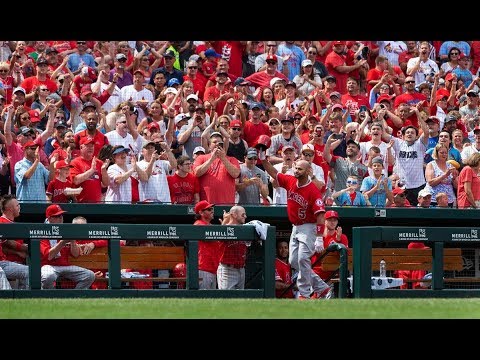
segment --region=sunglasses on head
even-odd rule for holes
[[[358,181],[354,180],[347,180],[347,184],[358,184]]]

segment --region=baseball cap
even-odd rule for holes
[[[181,121],[184,120],[188,120],[189,116],[183,113],[176,115],[174,119],[174,123],[177,124]]]
[[[24,150],[29,147],[38,147],[38,144],[31,140],[29,141],[27,141],[23,146],[23,148]]]
[[[17,87],[13,90],[13,94],[17,92],[18,91],[22,92],[25,96],[26,94],[26,92],[24,88],[22,87]]]
[[[80,141],[80,145],[85,145],[89,144],[94,143],[94,139],[89,137],[82,137]]]
[[[405,189],[404,188],[396,187],[396,188],[392,190],[393,195],[400,195],[405,193]]]
[[[241,128],[242,126],[242,122],[239,120],[232,120],[229,125],[230,128]]]
[[[63,127],[66,128],[68,127],[66,123],[63,121],[59,121],[55,124],[55,128]]]
[[[266,61],[273,61],[278,62],[278,59],[276,55],[274,54],[270,54],[266,56]]]
[[[91,107],[96,108],[95,104],[89,101],[88,101],[84,103],[82,107],[82,111],[89,107]]]
[[[296,83],[292,81],[290,81],[284,86],[286,87],[291,86],[295,88],[297,87]]]
[[[55,169],[60,169],[68,167],[72,167],[74,166],[69,163],[68,163],[63,160],[60,160],[55,163]]]
[[[121,145],[119,147],[115,149],[112,153],[112,155],[114,155],[124,152],[128,153],[129,151],[130,153],[130,149],[125,147]]]
[[[199,99],[197,95],[195,94],[191,94],[187,96],[186,99],[187,103],[190,99],[192,99],[196,101],[200,100]]]
[[[330,93],[329,97],[331,98],[333,96],[338,97],[336,98],[341,99],[341,94],[339,92],[333,91],[335,92]]]
[[[250,104],[250,108],[251,110],[255,108],[262,109],[263,109],[263,105],[261,103],[257,102],[253,102]]]
[[[455,76],[454,76],[452,72],[448,73],[445,77],[445,81],[449,81],[453,80]]]
[[[360,149],[360,145],[356,142],[354,140],[350,139],[351,140],[348,140],[346,144],[347,144],[347,147],[349,144],[353,144],[356,145],[358,149]]]
[[[149,125],[148,123],[147,129],[150,130],[153,128],[156,128],[158,130],[160,129],[159,124],[156,122],[155,121],[151,122]]]
[[[419,190],[418,197],[425,197],[430,195],[430,196],[432,195],[431,191],[425,188],[420,191]]]
[[[431,116],[425,121],[428,122],[432,122],[438,124],[440,124],[440,120],[436,117],[435,116]]]
[[[467,92],[467,96],[473,96],[478,97],[478,92],[474,90],[471,90]]]
[[[283,146],[281,152],[282,150],[282,154],[283,153],[288,150],[291,150],[295,152],[295,148],[291,145],[285,145],[287,146]]]
[[[214,207],[215,206],[214,204],[210,204],[208,201],[204,200],[202,200],[197,203],[194,208],[195,213],[198,214],[202,211],[208,208]]]
[[[383,101],[387,101],[389,102],[391,101],[393,97],[389,95],[385,94],[383,95],[382,95],[377,98],[377,102],[380,103]]]
[[[156,145],[156,143],[152,141],[148,141],[150,142],[146,142],[143,146],[143,148],[145,148],[151,145],[154,146]]]
[[[250,158],[257,157],[258,157],[258,154],[256,149],[254,148],[248,148],[247,150],[246,157],[250,159]]]
[[[31,128],[27,126],[23,126],[17,131],[17,135],[20,134],[24,135],[30,132],[33,133],[34,133],[34,130]]]
[[[86,95],[91,94],[93,93],[91,89],[91,85],[89,84],[82,86],[81,91],[81,95]]]
[[[371,162],[373,164],[382,164],[382,166],[384,162],[383,160],[380,156],[376,156],[378,157],[373,158]]]
[[[339,216],[337,212],[333,210],[328,210],[330,211],[325,212],[324,218],[327,219],[333,218],[337,218],[338,220]]]
[[[177,89],[176,89],[173,87],[169,87],[165,90],[165,94],[173,93],[175,96],[178,92]]]
[[[173,87],[175,85],[180,85],[180,81],[176,78],[174,77],[170,79],[167,84],[167,87]]]
[[[290,122],[294,124],[295,121],[293,116],[290,116],[286,118],[281,120],[280,122],[282,123],[285,122]]]
[[[204,147],[200,146],[198,146],[194,148],[193,153],[194,154],[198,153],[199,152],[203,152],[205,155],[205,151]]]
[[[33,122],[39,122],[40,120],[40,116],[39,118],[40,112],[37,110],[30,110],[28,112],[30,116],[30,121]]]
[[[439,78],[438,84],[440,85],[444,85],[445,84],[445,80],[443,78]]]
[[[115,57],[117,61],[118,60],[127,59],[127,56],[125,54],[121,53],[117,53]]]
[[[163,55],[165,57],[175,58],[176,57],[174,51],[170,50],[166,51]]]
[[[57,49],[53,47],[50,47],[45,50],[45,54],[56,53],[58,54],[58,50]]]
[[[336,82],[336,77],[332,75],[328,75],[323,79],[327,81],[332,80],[335,82]]]
[[[422,242],[410,242],[408,245],[408,249],[430,249],[429,247],[425,246],[426,245]]]
[[[455,121],[456,123],[457,120],[455,116],[451,115],[447,115],[445,118],[445,123],[452,121]]]
[[[212,56],[216,58],[220,58],[221,56],[220,54],[216,53],[217,52],[213,49],[210,48],[206,50],[205,49],[204,54],[207,58],[208,57]]]
[[[345,45],[346,43],[345,41],[339,40],[335,40],[337,41],[333,41],[333,46],[338,45]]]
[[[48,65],[48,62],[45,57],[38,57],[36,63],[37,67],[39,65]]]
[[[212,132],[209,137],[211,138],[211,137],[215,136],[219,136],[223,138],[222,134],[219,132]]]
[[[250,84],[249,82],[245,80],[246,79],[242,77],[238,77],[234,82],[234,85],[237,86],[247,85]]]
[[[313,66],[313,64],[311,60],[310,59],[306,59],[302,61],[301,66],[304,67],[309,66]]]
[[[309,151],[314,153],[315,152],[314,147],[312,144],[307,143],[302,146],[302,152],[305,151]]]
[[[270,87],[272,87],[273,89],[274,84],[279,81],[282,81],[285,85],[286,81],[284,79],[277,77],[275,77],[271,79],[270,82]]]
[[[333,111],[337,109],[343,110],[343,106],[340,104],[336,104],[332,106],[331,110]]]
[[[137,69],[133,71],[133,75],[137,74],[135,73],[139,73],[144,77],[145,77],[145,73],[144,71],[140,69]]]
[[[49,206],[48,206],[46,210],[46,217],[49,218],[49,217],[62,215],[62,214],[67,212],[68,211],[64,211],[58,204],[53,204]]]

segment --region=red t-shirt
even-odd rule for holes
[[[198,269],[204,271],[216,274],[219,262],[219,241],[198,241]],[[201,225],[199,226],[208,225],[212,225],[200,219],[192,225]]]
[[[167,177],[170,192],[171,200],[172,204],[194,204],[194,194],[200,192],[200,188],[198,179],[194,174],[188,173],[186,177],[180,177],[176,172],[175,174]]]
[[[101,182],[101,167],[104,163],[102,161],[97,159],[96,166],[96,170],[94,174],[89,178],[81,183],[77,187],[82,187],[83,189],[81,193],[77,197],[77,201],[80,203],[92,203],[101,201],[101,191],[102,187]],[[92,160],[86,160],[82,157],[78,157],[73,159],[71,163],[72,167],[70,171],[70,180],[74,185],[74,178],[78,175],[82,174],[91,168]]]
[[[104,134],[97,130],[93,138],[94,140],[94,156],[98,156],[100,149],[105,145],[109,143],[107,138]],[[75,134],[75,143],[78,150],[80,147],[80,140],[85,137],[91,138],[91,134],[88,134],[87,129],[85,129]]]
[[[324,271],[320,261],[317,265],[313,265],[319,257],[319,253],[315,253],[311,258],[312,267],[313,271],[317,274],[324,280],[333,274],[333,271]],[[324,243],[325,250],[332,242],[342,243],[345,247],[348,247],[348,239],[345,234],[341,234],[340,241],[337,241],[337,235],[335,231],[333,234],[325,236],[323,239]],[[334,256],[336,256],[339,260],[339,252],[334,252]]]
[[[65,182],[61,181],[57,178],[56,178],[51,181],[48,183],[46,194],[52,196],[52,203],[65,203],[69,202],[69,199],[64,193],[66,187],[73,187],[71,182],[69,178]]]
[[[275,264],[275,281],[281,281],[288,285],[292,284],[291,273],[291,266],[287,263],[277,258],[276,257]],[[281,295],[284,290],[275,290],[277,298],[294,298],[293,290],[291,287],[282,297]]]

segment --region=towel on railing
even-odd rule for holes
[[[266,240],[268,227],[270,225],[269,223],[265,223],[258,220],[253,220],[246,223],[244,224],[246,225],[250,225],[254,226],[256,231],[258,235],[262,240]]]

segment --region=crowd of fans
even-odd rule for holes
[[[309,179],[322,191],[326,205],[344,206],[480,208],[480,137],[479,90],[480,41],[177,41],[6,41],[0,42],[0,195],[14,194],[19,202],[159,203],[194,204],[203,199],[213,204],[285,205],[288,194],[264,171],[258,156],[259,150],[265,150],[269,161],[281,172],[295,176],[292,165],[298,158],[313,164]]]

